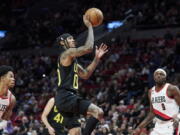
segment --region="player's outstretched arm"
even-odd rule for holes
[[[92,25],[89,20],[88,16],[85,16],[84,14],[83,19],[84,23],[88,28],[88,36],[86,40],[85,45],[82,46],[77,48],[70,48],[63,53],[62,54],[60,59],[60,63],[61,63],[65,66],[69,66],[72,62],[73,58],[82,56],[83,55],[90,53],[93,51],[94,39],[94,37]]]
[[[99,48],[96,46],[96,51],[94,60],[92,62],[86,69],[82,68],[82,66],[78,65],[78,75],[83,79],[88,79],[90,77],[97,66],[101,58],[104,54],[108,52],[107,45],[103,43],[102,43]]]
[[[132,135],[140,132],[142,128],[145,128],[153,119],[155,115],[154,116],[153,109],[151,101],[151,95],[150,97],[151,93],[151,91],[150,89],[148,95],[150,102],[150,111],[146,118],[142,121],[132,133]]]
[[[11,99],[11,102],[8,108],[7,109],[7,110],[2,117],[3,120],[10,120],[12,113],[14,106],[15,108],[16,103],[16,99],[14,95],[12,95],[10,101]]]
[[[54,102],[55,99],[53,98],[51,98],[46,105],[42,114],[41,119],[42,121],[45,125],[48,130],[49,134],[51,135],[55,135],[55,132],[54,128],[50,125],[47,119],[48,116],[50,112],[54,105],[55,100]]]
[[[169,85],[168,90],[168,96],[173,97],[178,105],[180,106],[180,91],[178,87],[174,85]]]
[[[168,96],[173,97],[178,105],[180,106],[180,91],[178,87],[174,85],[169,85],[168,90]],[[180,113],[174,116],[173,117],[173,125],[176,129],[178,127],[180,119]]]

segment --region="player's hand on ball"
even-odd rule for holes
[[[91,22],[89,20],[89,16],[87,15],[83,15],[83,20],[84,24],[88,27],[92,26]]]
[[[95,57],[98,59],[100,59],[104,54],[108,52],[107,45],[103,43],[102,43],[99,48],[96,46],[96,52]]]
[[[87,11],[86,9],[85,16],[88,16],[88,18],[91,23],[93,27],[96,27],[102,24],[103,20],[104,19],[103,14],[101,10],[97,8],[89,8]]]

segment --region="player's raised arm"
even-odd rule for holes
[[[76,48],[75,43],[75,41],[73,37],[69,34],[69,37],[68,35],[64,37],[64,40],[62,35],[62,39],[60,39],[60,44],[63,45],[66,50],[62,53],[60,59],[60,63],[65,66],[67,66],[71,64],[73,59],[73,58],[81,56],[85,54],[91,53],[93,49],[94,41],[94,37],[92,25],[89,20],[87,15],[86,17],[84,14],[83,19],[84,23],[88,28],[88,36],[86,40],[85,45],[84,45],[80,47]]]
[[[84,69],[82,66],[78,65],[78,75],[83,79],[88,79],[90,77],[97,66],[101,58],[104,54],[108,52],[107,45],[103,43],[102,43],[99,48],[96,46],[96,50],[95,57],[94,59],[88,67]]]

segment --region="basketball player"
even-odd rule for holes
[[[66,134],[65,133],[63,125],[62,127],[63,118],[61,114],[59,113],[57,108],[54,103],[55,101],[54,96],[52,99],[51,97],[45,107],[41,117],[42,122],[44,123],[47,129],[47,131],[46,129],[43,135],[68,135]]]
[[[154,73],[155,86],[150,89],[148,94],[150,102],[150,112],[146,118],[139,124],[133,133],[134,134],[140,132],[140,130],[150,123],[150,122],[155,118],[156,123],[154,128],[150,135],[173,135],[174,133],[175,128],[177,127],[177,123],[178,123],[180,119],[179,115],[180,97],[180,92],[178,87],[174,85],[167,83],[166,84],[166,79],[167,75],[164,69],[158,68]]]
[[[4,66],[0,66],[0,119],[7,120],[9,120],[12,114],[12,111],[16,103],[16,101],[15,96],[11,93],[9,89],[13,88],[15,85],[15,80],[13,71],[12,67],[3,65]]]
[[[94,37],[92,25],[89,20],[87,16],[83,16],[83,19],[84,23],[88,28],[88,36],[84,46],[83,46],[76,48],[75,41],[73,37],[69,34],[64,34],[58,37],[57,40],[61,47],[62,48],[63,46],[64,51],[60,54],[58,62],[58,70],[57,68],[58,78],[59,82],[58,83],[59,89],[58,87],[58,92],[55,99],[55,103],[58,109],[62,115],[63,117],[63,125],[67,128],[69,129],[69,134],[72,135],[81,135],[80,123],[78,121],[80,114],[85,115],[89,115],[91,116],[87,121],[85,129],[83,133],[85,135],[90,135],[92,131],[95,127],[98,122],[103,116],[103,110],[88,100],[83,100],[78,94],[78,78],[87,79],[89,78],[95,69],[99,62],[102,56],[108,51],[107,49],[107,45],[103,44],[101,44],[99,48],[97,46],[96,49],[95,57],[94,59],[90,65],[85,69],[80,66],[75,58],[92,52],[94,43]]]

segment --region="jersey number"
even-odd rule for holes
[[[78,89],[78,75],[76,74],[78,71],[78,66],[76,62],[74,65],[74,71],[75,75],[74,73],[73,84],[73,88]]]
[[[58,78],[58,86],[60,86],[61,82],[60,72],[58,68],[57,70]]]
[[[57,121],[55,122],[58,123],[62,124],[64,118],[63,117],[59,112],[54,118],[53,120]]]
[[[166,108],[163,102],[161,105],[162,106],[162,110],[166,110]]]
[[[78,89],[78,75],[76,74],[74,74],[73,84],[73,88]]]
[[[64,119],[62,115],[59,113],[57,114],[56,114],[54,118],[52,119],[56,121],[56,123],[60,123],[61,124],[62,123]],[[57,113],[58,111],[55,105],[54,107],[54,112]]]

